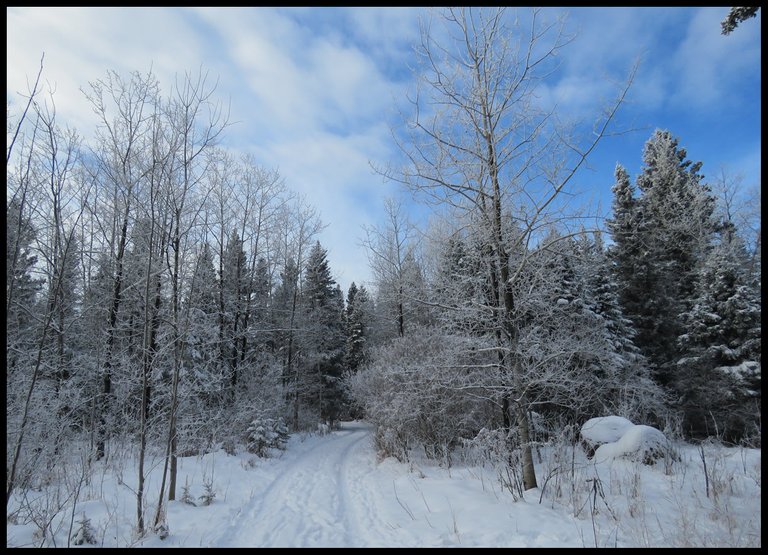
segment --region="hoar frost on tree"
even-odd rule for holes
[[[624,88],[596,126],[592,141],[579,145],[567,131],[553,129],[554,119],[534,102],[538,87],[552,66],[555,56],[568,42],[561,25],[541,23],[542,12],[533,10],[528,29],[508,27],[504,9],[462,9],[446,9],[440,16],[454,42],[439,43],[439,34],[429,26],[422,26],[420,88],[414,104],[415,118],[409,123],[408,136],[398,143],[408,162],[398,171],[386,171],[384,175],[407,186],[419,196],[442,208],[453,207],[469,215],[476,232],[478,250],[483,256],[480,268],[485,275],[489,293],[485,303],[487,337],[495,344],[497,378],[494,389],[503,428],[517,428],[525,490],[537,486],[531,451],[528,387],[534,376],[528,373],[520,352],[521,328],[517,319],[518,301],[515,289],[530,259],[525,251],[539,236],[543,224],[557,217],[555,198],[565,191],[572,177],[605,133],[626,92]],[[509,226],[510,214],[517,226]],[[519,258],[511,258],[516,251],[521,251]]]
[[[735,441],[754,432],[754,415],[759,413],[760,353],[760,300],[749,256],[732,223],[717,212],[715,196],[699,171],[702,164],[689,162],[686,152],[669,131],[657,130],[645,145],[642,170],[633,188],[626,170],[617,166],[612,219],[608,225],[615,243],[609,248],[620,293],[621,307],[637,331],[634,341],[651,365],[655,379],[670,397],[672,408],[681,412],[684,432],[695,437],[716,435]]]

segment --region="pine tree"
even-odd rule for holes
[[[296,313],[295,306],[298,296],[298,289],[299,271],[292,258],[288,258],[280,275],[280,281],[275,290],[272,306],[272,315],[273,327],[278,331],[274,334],[277,347],[277,354],[281,359],[283,368],[282,385],[286,392],[286,400],[289,400],[298,384],[298,375],[296,371],[296,339],[294,330]],[[297,423],[294,418],[293,427],[297,427]]]
[[[253,348],[258,351],[274,350],[274,341],[273,334],[264,330],[271,327],[269,324],[270,317],[269,313],[271,300],[271,282],[268,263],[265,258],[260,257],[257,261],[254,271],[253,282],[253,290],[251,306],[252,315],[249,324],[249,328],[253,328],[251,335],[253,338]]]
[[[589,308],[599,317],[608,354],[602,369],[605,383],[600,386],[605,388],[604,405],[608,412],[621,415],[633,421],[660,425],[664,406],[663,392],[651,378],[648,362],[634,342],[637,334],[631,321],[623,314],[620,291],[611,263],[611,254],[604,249],[600,233],[595,233],[593,240],[585,234],[580,235],[576,241],[578,256],[577,269],[583,280],[583,294],[590,296]]]
[[[639,202],[636,198],[636,192],[624,167],[617,163],[615,174],[615,183],[612,189],[613,193],[613,218],[607,221],[607,226],[613,240],[613,244],[609,250],[616,280],[620,284],[619,293],[620,301],[625,310],[633,314],[638,313],[644,297],[643,289],[639,287],[631,287],[630,284],[636,283],[639,279],[636,267],[639,261],[640,243],[638,228],[639,216]]]
[[[218,319],[218,283],[212,250],[206,241],[200,250],[195,262],[192,280],[187,300],[187,313],[189,314],[188,333],[186,344],[186,363],[190,369],[194,388],[206,407],[211,408],[221,401],[221,394],[225,387],[221,370],[218,344],[219,340]]]
[[[216,289],[217,279],[212,250],[209,244],[205,242],[200,250],[196,260],[192,280],[193,284],[189,294],[188,302],[191,307],[203,315],[216,315],[217,311],[217,293]]]
[[[13,199],[6,210],[6,308],[7,324],[9,331],[22,331],[30,325],[33,320],[31,311],[44,282],[43,278],[35,278],[34,273],[38,258],[33,253],[33,244],[36,238],[36,230],[26,214],[22,213],[19,204]]]

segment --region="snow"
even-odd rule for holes
[[[625,417],[613,416],[598,417],[587,420],[582,426],[581,431],[581,438],[593,447],[597,447],[603,444],[618,441],[628,429],[635,425]]]
[[[760,363],[755,361],[745,361],[737,365],[716,367],[715,370],[732,376],[740,380],[743,380],[748,377],[753,377],[760,373],[761,367]]]
[[[620,458],[628,458],[641,461],[652,460],[669,450],[669,445],[664,434],[656,428],[644,425],[632,425],[626,430],[618,441],[602,444],[595,452],[594,458],[595,462],[604,462],[609,459]]]
[[[499,482],[499,469],[457,456],[449,469],[412,452],[408,463],[376,456],[371,426],[363,422],[347,422],[327,435],[294,434],[275,458],[261,458],[245,451],[232,456],[221,450],[203,456],[180,458],[178,499],[185,483],[195,501],[204,494],[206,483],[215,494],[212,504],[194,506],[175,500],[167,505],[168,536],[164,540],[154,533],[142,539],[136,538],[136,453],[112,451],[109,462],[95,463],[90,481],[83,485],[74,511],[70,501],[54,516],[55,485],[26,493],[52,516],[54,534],[43,539],[35,535],[35,524],[19,515],[8,519],[7,546],[67,546],[67,537],[77,536],[77,522],[89,518],[97,547],[416,547],[469,546],[506,547],[759,546],[761,517],[760,494],[760,449],[704,447],[710,476],[710,493],[706,495],[699,447],[676,443],[679,459],[650,466],[629,459],[607,457],[599,463],[588,460],[582,448],[567,441],[542,446],[535,456],[539,486],[517,501]],[[150,459],[146,493],[147,522],[152,522],[161,478],[162,459],[159,453]],[[627,432],[608,451],[643,445],[655,437],[648,427],[631,425]],[[622,422],[612,418],[589,429],[607,432]],[[9,505],[9,516],[18,508],[20,497],[15,494]]]

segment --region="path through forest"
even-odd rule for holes
[[[402,530],[396,531],[373,516],[377,514],[376,499],[380,497],[380,492],[368,490],[377,484],[364,480],[371,467],[362,463],[371,456],[371,428],[365,423],[350,422],[342,424],[341,430],[332,433],[285,466],[284,470],[263,490],[254,494],[248,504],[235,510],[227,527],[212,546],[253,547],[280,547],[390,545],[403,543]]]

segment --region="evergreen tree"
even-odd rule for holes
[[[354,373],[365,363],[367,357],[370,314],[370,301],[367,291],[363,285],[359,289],[353,281],[348,291],[346,306],[346,330],[347,337],[346,341],[345,364],[346,369]]]
[[[7,208],[6,229],[6,306],[7,326],[9,332],[18,332],[19,337],[34,321],[32,310],[37,300],[37,295],[41,291],[44,279],[34,277],[35,269],[38,259],[33,253],[33,247],[36,236],[36,231],[30,219],[24,214],[16,201],[12,200]]]
[[[614,271],[615,278],[620,286],[618,291],[620,303],[625,310],[633,314],[637,314],[645,296],[644,289],[639,282],[640,278],[636,267],[639,262],[640,244],[638,227],[639,217],[639,202],[636,198],[635,189],[625,168],[618,163],[615,172],[615,183],[612,189],[614,195],[612,204],[613,218],[607,221],[607,226],[613,240],[609,253]],[[631,288],[632,283],[637,286]]]
[[[204,242],[196,259],[188,301],[190,307],[201,315],[216,315],[218,310],[217,291],[217,279],[212,250],[207,242]]]
[[[438,310],[433,314],[445,328],[454,332],[479,336],[491,332],[494,301],[494,292],[489,275],[488,263],[484,258],[484,249],[475,238],[454,232],[446,241],[438,256],[437,269],[434,277],[432,290],[433,296],[432,300],[435,305],[453,307],[451,311]]]
[[[318,412],[321,419],[333,422],[338,416],[341,409],[341,386],[340,381],[343,370],[343,361],[345,342],[343,321],[344,305],[343,295],[333,279],[327,259],[327,252],[317,241],[311,250],[307,262],[302,289],[305,327],[304,334],[305,361],[303,382],[306,389],[306,397]]]
[[[252,315],[248,326],[254,330],[250,335],[253,339],[253,349],[260,352],[268,350],[272,351],[274,347],[273,333],[264,331],[272,326],[269,325],[270,317],[269,313],[271,300],[271,282],[268,263],[265,258],[261,257],[257,261],[254,271],[253,282],[253,291],[251,307]]]
[[[193,386],[206,407],[210,408],[221,401],[221,392],[225,389],[220,364],[218,344],[219,336],[218,323],[218,283],[212,250],[207,242],[202,247],[196,259],[190,288],[187,301],[189,318],[186,346],[186,363],[191,371]]]
[[[245,318],[247,306],[251,292],[249,286],[250,282],[246,254],[243,249],[243,241],[236,230],[233,230],[224,251],[223,272],[220,281],[222,290],[223,304],[221,347],[221,356],[228,369],[228,376],[234,397],[239,376],[239,366],[243,357],[242,348],[242,342],[245,332]]]
[[[635,342],[649,361],[660,384],[670,388],[675,379],[675,363],[679,356],[676,338],[683,332],[681,314],[690,308],[696,280],[696,269],[704,258],[716,228],[713,217],[714,199],[699,173],[701,164],[688,161],[685,149],[678,147],[678,140],[667,131],[657,130],[645,146],[642,172],[636,180],[640,196],[635,198],[625,170],[617,168],[614,190],[614,217],[609,224],[616,243],[612,253],[616,275],[622,292],[621,296],[624,312],[632,321],[638,333]]]
[[[632,341],[634,330],[621,311],[617,291],[599,235],[594,238],[583,232],[577,237],[564,237],[554,230],[542,241],[542,245],[533,253],[531,288],[519,294],[521,347],[529,373],[538,377],[529,390],[537,410],[549,423],[563,418],[566,422],[580,422],[595,415],[620,414],[641,422],[652,423],[651,417],[660,417],[664,405],[662,392],[650,377],[646,361]]]
[[[282,382],[288,396],[292,394],[291,387],[296,388],[298,376],[295,363],[296,341],[294,330],[296,314],[295,306],[298,300],[298,289],[299,271],[292,258],[288,258],[280,275],[280,281],[275,291],[272,306],[271,316],[274,328],[278,330],[275,334],[278,355],[282,361],[283,369],[283,378]],[[298,423],[294,422],[294,427]]]
[[[584,233],[575,242],[578,254],[577,269],[583,280],[583,294],[590,297],[589,307],[600,320],[609,355],[602,370],[606,382],[600,386],[605,388],[604,406],[608,412],[625,416],[633,421],[662,425],[661,418],[664,408],[664,394],[651,377],[648,362],[634,342],[636,332],[632,323],[623,313],[618,282],[612,270],[610,253],[604,249],[600,233],[596,233],[593,240]]]
[[[684,313],[685,332],[677,339],[684,354],[678,362],[680,383],[677,388],[681,393],[685,430],[695,437],[705,437],[716,434],[730,441],[736,441],[759,430],[761,399],[761,301],[758,293],[751,283],[747,270],[748,256],[740,239],[728,233],[722,242],[714,248],[698,271],[697,289],[692,308]]]

